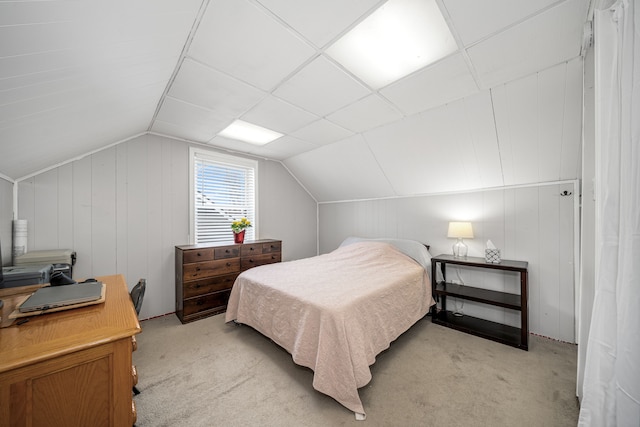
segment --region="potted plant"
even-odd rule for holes
[[[234,243],[244,243],[245,232],[247,228],[252,227],[251,223],[245,216],[239,220],[233,220],[231,227],[234,234]]]

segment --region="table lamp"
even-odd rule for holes
[[[466,258],[468,251],[468,246],[464,243],[463,238],[474,238],[471,222],[449,222],[448,233],[448,238],[456,238],[457,242],[453,246],[453,254],[455,258]]]

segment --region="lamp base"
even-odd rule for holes
[[[453,254],[455,258],[466,258],[467,256],[468,250],[468,246],[464,243],[462,238],[458,238],[457,242],[453,245],[452,250],[453,248]]]

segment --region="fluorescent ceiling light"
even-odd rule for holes
[[[325,52],[373,88],[378,89],[450,54],[457,50],[457,45],[437,5],[435,0],[389,0],[326,50]]]
[[[283,134],[246,122],[239,120],[235,120],[233,123],[219,133],[220,136],[238,140],[258,145],[263,145],[283,136]]]

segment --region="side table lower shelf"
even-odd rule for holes
[[[450,311],[442,311],[432,314],[432,322],[474,335],[519,348],[524,350],[528,350],[528,344],[521,344],[521,329],[503,324],[490,321],[467,315],[460,316],[456,316]]]

